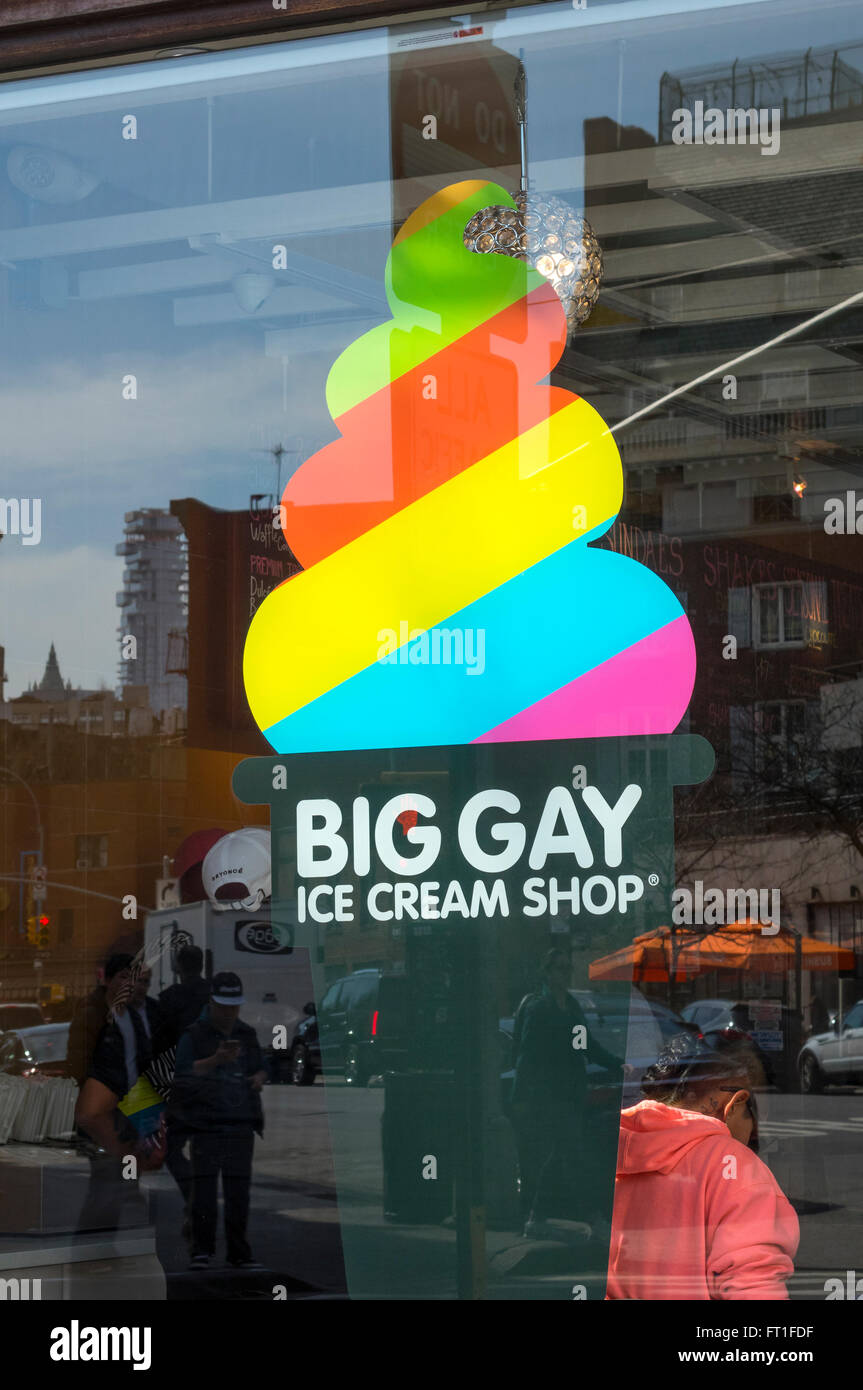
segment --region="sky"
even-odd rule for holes
[[[278,319],[177,328],[170,293],[83,302],[75,299],[75,271],[117,263],[118,253],[63,257],[62,244],[54,250],[51,274],[69,268],[71,299],[52,308],[40,291],[38,261],[12,263],[7,301],[0,309],[0,496],[42,498],[43,534],[40,546],[26,547],[13,535],[0,543],[0,641],[6,650],[8,698],[41,676],[52,640],[65,678],[87,687],[115,683],[122,560],[114,555],[126,511],[193,495],[216,507],[243,508],[251,492],[271,490],[274,468],[264,449],[297,436],[324,441],[334,435],[324,400],[325,378],[337,350],[296,355],[286,366],[264,351],[263,328],[281,326]],[[590,25],[579,31],[570,5],[542,7],[566,24],[527,52],[531,156],[538,160],[581,154],[583,119],[603,115],[656,132],[660,76],[741,59],[863,40],[863,10],[845,4],[692,6],[689,17],[664,14],[677,0],[655,6],[590,3]],[[4,84],[0,117],[0,246],[6,228],[180,207],[207,199],[207,109],[199,95],[158,108],[140,104],[140,140],[124,150],[117,125],[126,105],[121,93],[96,112],[9,124],[11,106],[36,88],[27,82]],[[268,84],[265,90],[224,91],[215,99],[209,168],[214,202],[353,183],[380,184],[372,219],[388,223],[389,125],[386,63]],[[34,203],[11,185],[2,170],[15,143],[54,147],[100,173],[101,182],[87,200],[62,207]],[[341,243],[350,268],[380,282],[387,245],[360,228]],[[128,251],[128,260],[189,255],[188,245],[171,233],[171,241]],[[122,380],[130,372],[138,379],[138,399],[123,400]],[[251,67],[274,58],[266,47],[242,55]],[[218,213],[213,230],[231,233],[229,214]],[[194,61],[224,71],[224,55]],[[600,22],[630,15],[628,24]],[[523,39],[501,38],[512,48]]]

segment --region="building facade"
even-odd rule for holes
[[[187,561],[185,539],[175,519],[167,512],[151,508],[125,513],[124,540],[116,545],[116,554],[124,558],[123,589],[117,593],[117,606],[121,610],[118,631],[120,654],[118,674],[120,688],[143,685],[148,693],[149,705],[160,720],[186,707],[186,689],[181,666],[177,666],[177,652],[184,648],[187,619]]]

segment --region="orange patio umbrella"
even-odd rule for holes
[[[631,944],[607,955],[589,965],[589,978],[599,980],[623,980],[637,983],[648,982],[657,983],[667,981],[668,975],[671,933],[667,927],[635,937]]]
[[[809,937],[801,936],[792,929],[784,927],[769,935],[759,922],[746,919],[704,933],[687,926],[672,928],[664,926],[635,938],[631,944],[592,963],[589,968],[589,978],[597,980],[629,980],[635,982],[668,982],[673,953],[675,964],[675,983],[715,969],[747,969],[781,973],[796,967],[798,944],[800,953],[800,969],[808,971],[852,971],[856,965],[853,951]]]

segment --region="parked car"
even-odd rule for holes
[[[19,1002],[15,1001],[0,1004],[0,1033],[8,1031],[39,1026],[46,1021],[40,1004],[35,1002]]]
[[[304,1016],[296,1026],[290,1049],[288,1062],[289,1076],[292,1083],[299,1086],[312,1085],[321,1068],[316,1009],[313,1002],[308,1002],[304,1007]]]
[[[629,999],[617,992],[606,994],[599,991],[572,991],[581,1007],[589,1030],[599,1043],[614,1055],[625,1059],[631,1070],[624,1079],[621,1096],[621,1108],[628,1108],[644,1099],[641,1089],[641,1081],[645,1072],[657,1059],[670,1039],[686,1031],[697,1037],[698,1028],[661,1002],[648,999],[633,985]],[[588,1081],[594,1090],[602,1084],[606,1072],[588,1062]]]
[[[69,1021],[8,1030],[0,1036],[0,1072],[16,1075],[31,1075],[39,1072],[50,1075],[61,1075],[65,1072],[70,1026]]]
[[[384,975],[377,969],[364,969],[336,980],[328,988],[317,1011],[312,1003],[305,1005],[305,1015],[296,1028],[289,1055],[290,1076],[295,1085],[312,1085],[318,1073],[342,1074],[346,1085],[366,1086],[372,1076],[397,1063],[398,1052],[395,1043],[401,1031],[398,1016],[403,1000],[404,976]],[[387,1015],[386,1046],[381,1023],[382,1015]]]
[[[318,1013],[310,1002],[293,1036],[289,1057],[290,1079],[297,1085],[311,1085],[319,1073],[342,1074],[347,1085],[366,1085],[373,1074],[399,1066],[404,1030],[401,1014],[404,1005],[406,976],[384,975],[378,970],[361,970],[332,983],[324,996]],[[644,1070],[655,1061],[667,1040],[683,1031],[698,1031],[662,1003],[647,1000],[636,988],[629,997],[592,991],[573,991],[584,1013],[590,1032],[611,1052],[622,1057],[628,1048],[627,1060],[633,1069],[624,1082],[622,1104],[628,1106],[641,1100],[640,1083]],[[505,1105],[511,1089],[515,1060],[512,1056],[513,1019],[499,1020],[501,1095]],[[588,1073],[591,1086],[598,1090],[605,1082],[607,1073],[589,1062]]]
[[[769,1028],[760,1027],[750,1011],[757,1006],[757,1001],[743,1000],[704,999],[692,1002],[681,1011],[686,1021],[697,1025],[709,1045],[719,1048],[740,1039],[751,1050],[754,1058],[763,1069],[766,1084],[793,1090],[797,1079],[796,1061],[800,1043],[798,1015],[785,1004],[777,1005],[779,1027]]]
[[[571,990],[581,1008],[591,1037],[614,1055],[626,1060],[632,1070],[624,1079],[619,1099],[621,1108],[627,1108],[642,1101],[641,1080],[646,1069],[654,1063],[669,1039],[687,1031],[696,1036],[698,1030],[661,1002],[646,999],[634,986],[630,995],[587,990]],[[609,1084],[607,1070],[588,1060],[586,1064],[590,1104],[601,1106],[611,1100],[613,1089]],[[510,1059],[507,1066],[501,1066],[501,1095],[506,1110],[514,1079],[516,1058],[512,1057],[513,1018],[499,1020],[502,1052],[508,1039]]]
[[[798,1067],[801,1090],[808,1094],[819,1093],[827,1085],[863,1084],[863,999],[854,1004],[845,1016],[840,1030],[838,1018],[830,1030],[810,1036],[799,1054]]]

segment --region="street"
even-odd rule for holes
[[[285,1297],[345,1294],[344,1251],[348,1257],[352,1285],[365,1297],[397,1298],[456,1297],[456,1237],[452,1221],[425,1225],[395,1224],[383,1219],[380,1124],[384,1101],[383,1088],[356,1089],[318,1079],[313,1087],[269,1086],[265,1089],[266,1133],[256,1146],[250,1236],[255,1256],[265,1264],[265,1274],[238,1279],[232,1271],[220,1272],[218,1257],[209,1276],[186,1273],[187,1254],[180,1236],[181,1204],[173,1181],[165,1171],[144,1180],[154,1195],[159,1255],[169,1277],[169,1297],[191,1298],[237,1296],[273,1298],[273,1288],[282,1285]],[[824,1280],[856,1270],[863,1274],[863,1089],[844,1088],[819,1096],[767,1093],[759,1094],[761,1152],[798,1212],[802,1237],[790,1290],[792,1299],[824,1299]],[[497,1299],[572,1298],[572,1285],[580,1280],[593,1288],[596,1275],[587,1266],[579,1274],[580,1251],[563,1243],[530,1243],[512,1229],[486,1231],[485,1297]],[[330,1118],[342,1172],[341,1203],[336,1202]]]
[[[801,1240],[790,1290],[792,1298],[824,1299],[824,1280],[854,1269],[863,1275],[863,1089],[839,1088],[818,1096],[768,1094],[759,1098],[759,1108],[763,1116],[761,1154],[794,1204],[800,1220]]]

